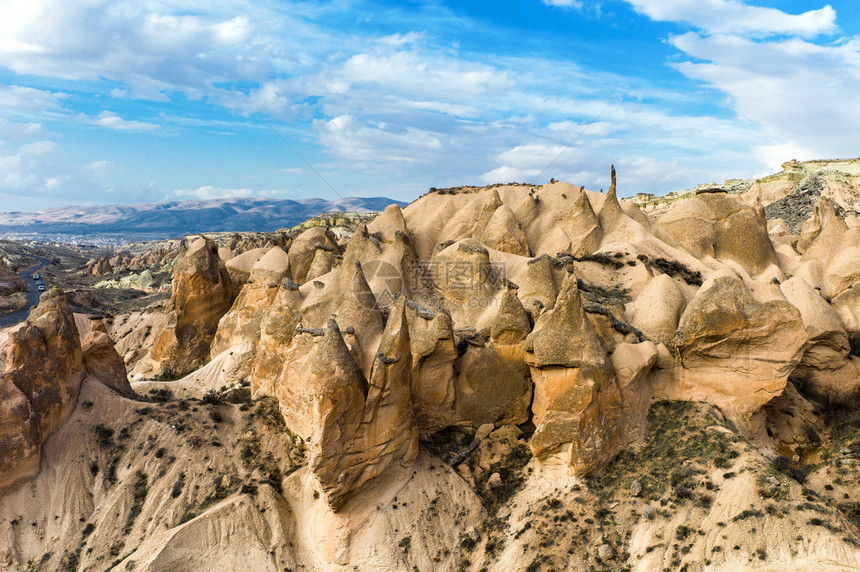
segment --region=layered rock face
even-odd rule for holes
[[[226,269],[220,260],[216,244],[210,239],[198,238],[179,254],[174,271],[172,295],[166,310],[168,321],[167,328],[156,342],[152,352],[155,373],[168,377],[180,376],[191,371],[204,364],[209,358],[210,344],[215,336],[220,318],[230,309],[232,298],[232,286]]]

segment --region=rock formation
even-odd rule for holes
[[[168,318],[167,328],[155,344],[152,353],[155,373],[167,377],[181,376],[204,364],[209,358],[210,345],[216,333],[219,320],[229,310],[232,300],[232,286],[226,269],[218,256],[214,241],[204,238],[198,238],[179,255],[174,271],[172,295],[166,311]]]
[[[525,341],[526,361],[531,368],[535,386],[535,395],[532,407],[536,430],[531,442],[532,451],[540,458],[557,453],[580,475],[586,474],[622,447],[620,418],[621,412],[621,397],[614,374],[600,341],[582,307],[576,276],[570,267],[554,306],[536,321],[534,330]]]
[[[134,395],[128,380],[128,376],[125,364],[121,357],[117,352],[112,340],[106,332],[98,331],[91,331],[83,343],[82,352],[84,365],[87,375],[98,380],[106,386],[123,395],[128,396]]]
[[[800,312],[786,300],[776,287],[761,286],[758,300],[739,278],[726,271],[715,274],[705,282],[687,307],[681,319],[675,341],[678,355],[678,388],[686,398],[708,401],[717,405],[738,424],[754,430],[752,416],[784,389],[788,377],[801,360],[808,341],[808,336]]]
[[[81,384],[86,374],[80,340],[73,316],[62,291],[55,288],[43,294],[39,305],[31,313],[24,326],[10,335],[4,372],[0,381],[0,392],[3,396],[0,412],[0,449],[3,453],[3,467],[0,471],[0,489],[22,478],[34,475],[38,470],[41,445],[68,417],[76,405]]]
[[[685,201],[676,203],[658,222],[655,228],[656,235],[668,243],[678,245],[697,258],[710,257],[737,265],[752,276],[756,276],[778,265],[772,243],[768,238],[766,226],[754,208],[725,193],[703,193]]]
[[[676,283],[669,275],[663,274],[651,279],[636,299],[628,308],[628,312],[631,318],[631,324],[638,328],[651,340],[666,342],[671,342],[675,335],[675,331],[687,304],[685,297]]]
[[[311,416],[310,465],[332,507],[338,509],[354,494],[384,473],[394,464],[409,468],[417,455],[417,430],[412,413],[408,328],[403,303],[398,310],[392,314],[372,367],[370,378],[366,379],[345,344],[335,320],[330,321],[309,365],[307,378],[293,381],[313,387],[313,403]]]
[[[243,356],[238,361],[238,366],[225,374],[226,381],[236,381],[250,377],[261,332],[261,323],[277,294],[280,283],[284,280],[289,272],[289,261],[286,253],[281,247],[275,246],[257,260],[248,273],[248,280],[241,289],[230,310],[221,317],[210,348],[210,356],[215,356],[232,347]]]
[[[828,174],[807,179],[808,218],[768,219],[771,205],[798,189],[793,181],[706,185],[681,197],[625,201],[612,168],[607,194],[564,183],[434,189],[407,207],[391,206],[377,217],[356,217],[353,228],[331,230],[322,218],[293,231],[266,236],[229,235],[184,245],[176,262],[163,334],[154,309],[96,321],[82,347],[67,305],[58,293],[48,293],[23,329],[0,336],[8,362],[0,380],[0,487],[12,492],[0,501],[0,537],[11,539],[0,560],[22,568],[29,559],[57,569],[80,558],[80,568],[173,569],[193,559],[215,569],[244,565],[268,569],[622,569],[739,568],[745,567],[847,569],[860,565],[860,530],[856,529],[858,434],[855,411],[860,389],[860,225]],[[149,347],[159,376],[178,380],[129,382],[110,335],[126,357],[139,361]],[[74,503],[51,504],[61,470],[58,458],[72,465]],[[53,525],[63,545],[46,557],[36,550]],[[90,265],[97,272],[131,263],[116,256]],[[105,428],[119,417],[125,425],[120,436]],[[152,401],[144,406],[129,399],[133,390]],[[43,503],[38,516],[26,506],[31,498]],[[39,473],[39,456],[46,450],[51,463]],[[32,490],[14,486],[31,477]]]

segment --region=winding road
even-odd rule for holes
[[[37,305],[41,295],[33,275],[50,263],[50,259],[32,255],[27,255],[40,260],[38,264],[24,271],[18,273],[27,282],[27,307],[2,317],[0,317],[0,328],[16,324],[24,320],[28,317],[31,308]],[[45,282],[43,278],[42,282]]]

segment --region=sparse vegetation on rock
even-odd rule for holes
[[[289,231],[209,236],[90,256],[42,252],[53,264],[51,279],[74,288],[50,291],[20,330],[0,333],[0,352],[6,364],[0,382],[0,536],[0,569],[185,569],[192,560],[200,569],[323,570],[625,570],[848,569],[860,565],[860,413],[860,364],[854,346],[860,335],[860,226],[845,195],[834,195],[827,173],[697,189],[682,199],[627,201],[612,168],[606,195],[564,183],[435,189],[404,209],[395,205],[374,216],[321,218]],[[784,191],[816,202],[795,220],[767,221]],[[159,277],[171,267],[171,296],[129,291],[131,275]],[[94,287],[98,278],[117,282],[113,291]]]

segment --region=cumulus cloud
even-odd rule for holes
[[[8,2],[0,5],[0,64],[18,73],[70,79],[89,79],[106,78],[127,83],[135,95],[155,99],[166,90],[179,89],[192,93],[202,91],[210,81],[223,77],[240,78],[257,62],[256,47],[247,42],[253,26],[245,16],[231,17],[209,11],[201,15],[173,14],[157,2],[141,2],[98,0],[83,2],[66,2],[62,0],[33,0],[29,2]]]
[[[403,31],[378,38],[343,38],[315,24],[286,26],[283,15],[267,19],[257,6],[242,8],[248,15],[240,18],[202,4],[179,14],[152,0],[134,4],[96,0],[80,5],[58,4],[56,0],[39,0],[21,16],[0,22],[0,63],[22,72],[83,79],[105,77],[121,83],[105,91],[115,98],[165,100],[178,91],[251,116],[257,113],[291,123],[283,127],[288,138],[308,140],[300,125],[309,121],[316,140],[337,163],[336,168],[364,172],[369,178],[378,177],[378,166],[385,163],[391,188],[402,188],[421,180],[440,185],[502,177],[524,179],[538,175],[552,157],[526,162],[526,150],[562,148],[579,134],[593,146],[600,146],[598,138],[630,136],[655,126],[678,142],[690,136],[689,129],[646,106],[627,103],[609,105],[594,96],[611,91],[630,101],[638,97],[661,98],[647,87],[610,74],[583,70],[571,62],[555,62],[538,58],[495,58],[488,60],[456,53],[423,32]],[[129,131],[151,131],[156,125],[138,118],[107,111],[83,120],[108,128]],[[213,121],[192,117],[174,120],[164,115],[158,123],[170,122],[177,128],[215,125]],[[591,173],[582,162],[564,161],[558,165],[571,174]],[[178,192],[200,197],[215,192],[202,187]],[[613,158],[592,153],[589,158],[599,165]],[[579,2],[554,2],[558,6],[578,7]],[[623,95],[631,89],[637,92],[635,98]]]
[[[320,134],[321,141],[339,156],[352,161],[381,162],[423,162],[428,160],[427,152],[440,151],[444,145],[440,134],[407,126],[389,125],[384,123],[370,124],[362,122],[349,115],[342,115],[327,121],[316,121],[315,125]]]
[[[571,154],[563,153],[547,173],[547,179],[551,176],[595,191],[608,189],[610,183],[609,164],[614,163],[618,176],[618,192],[620,196],[631,196],[639,192],[664,192],[668,189],[678,190],[690,186],[690,182],[723,181],[731,171],[727,171],[717,156],[713,165],[703,164],[696,168],[691,168],[676,160],[662,160],[657,157],[630,156],[612,157],[601,152],[585,149],[577,149]],[[532,168],[527,162],[519,168],[506,165],[485,173],[480,180],[485,184],[504,183],[513,181],[530,183],[548,165],[535,161]],[[534,159],[539,159],[551,155],[555,148],[547,148],[543,154],[540,149],[522,150],[511,149],[509,153],[522,154],[527,159],[534,151],[538,152]]]
[[[45,133],[41,124],[34,122],[14,122],[4,118],[0,117],[0,145],[19,142],[23,140],[32,140],[38,138],[44,137]]]
[[[352,56],[338,69],[329,70],[326,79],[330,92],[345,93],[361,85],[373,84],[383,86],[399,94],[446,99],[466,100],[509,88],[514,84],[506,72],[484,65],[466,62],[456,58],[421,54],[417,52],[401,50],[382,54],[361,53]]]
[[[40,206],[73,200],[76,195],[80,197],[91,194],[92,190],[101,187],[99,168],[92,166],[84,166],[80,167],[64,164],[56,159],[57,143],[50,140],[39,140],[20,145],[11,152],[0,156],[0,196],[4,196],[3,203],[4,210],[11,210],[37,199]]]
[[[810,38],[823,34],[829,34],[837,31],[835,10],[829,5],[795,15],[776,9],[748,5],[739,0],[626,0],[636,10],[654,20],[660,21],[683,22],[699,29],[708,34],[729,34],[759,36],[778,35],[793,35]]]

